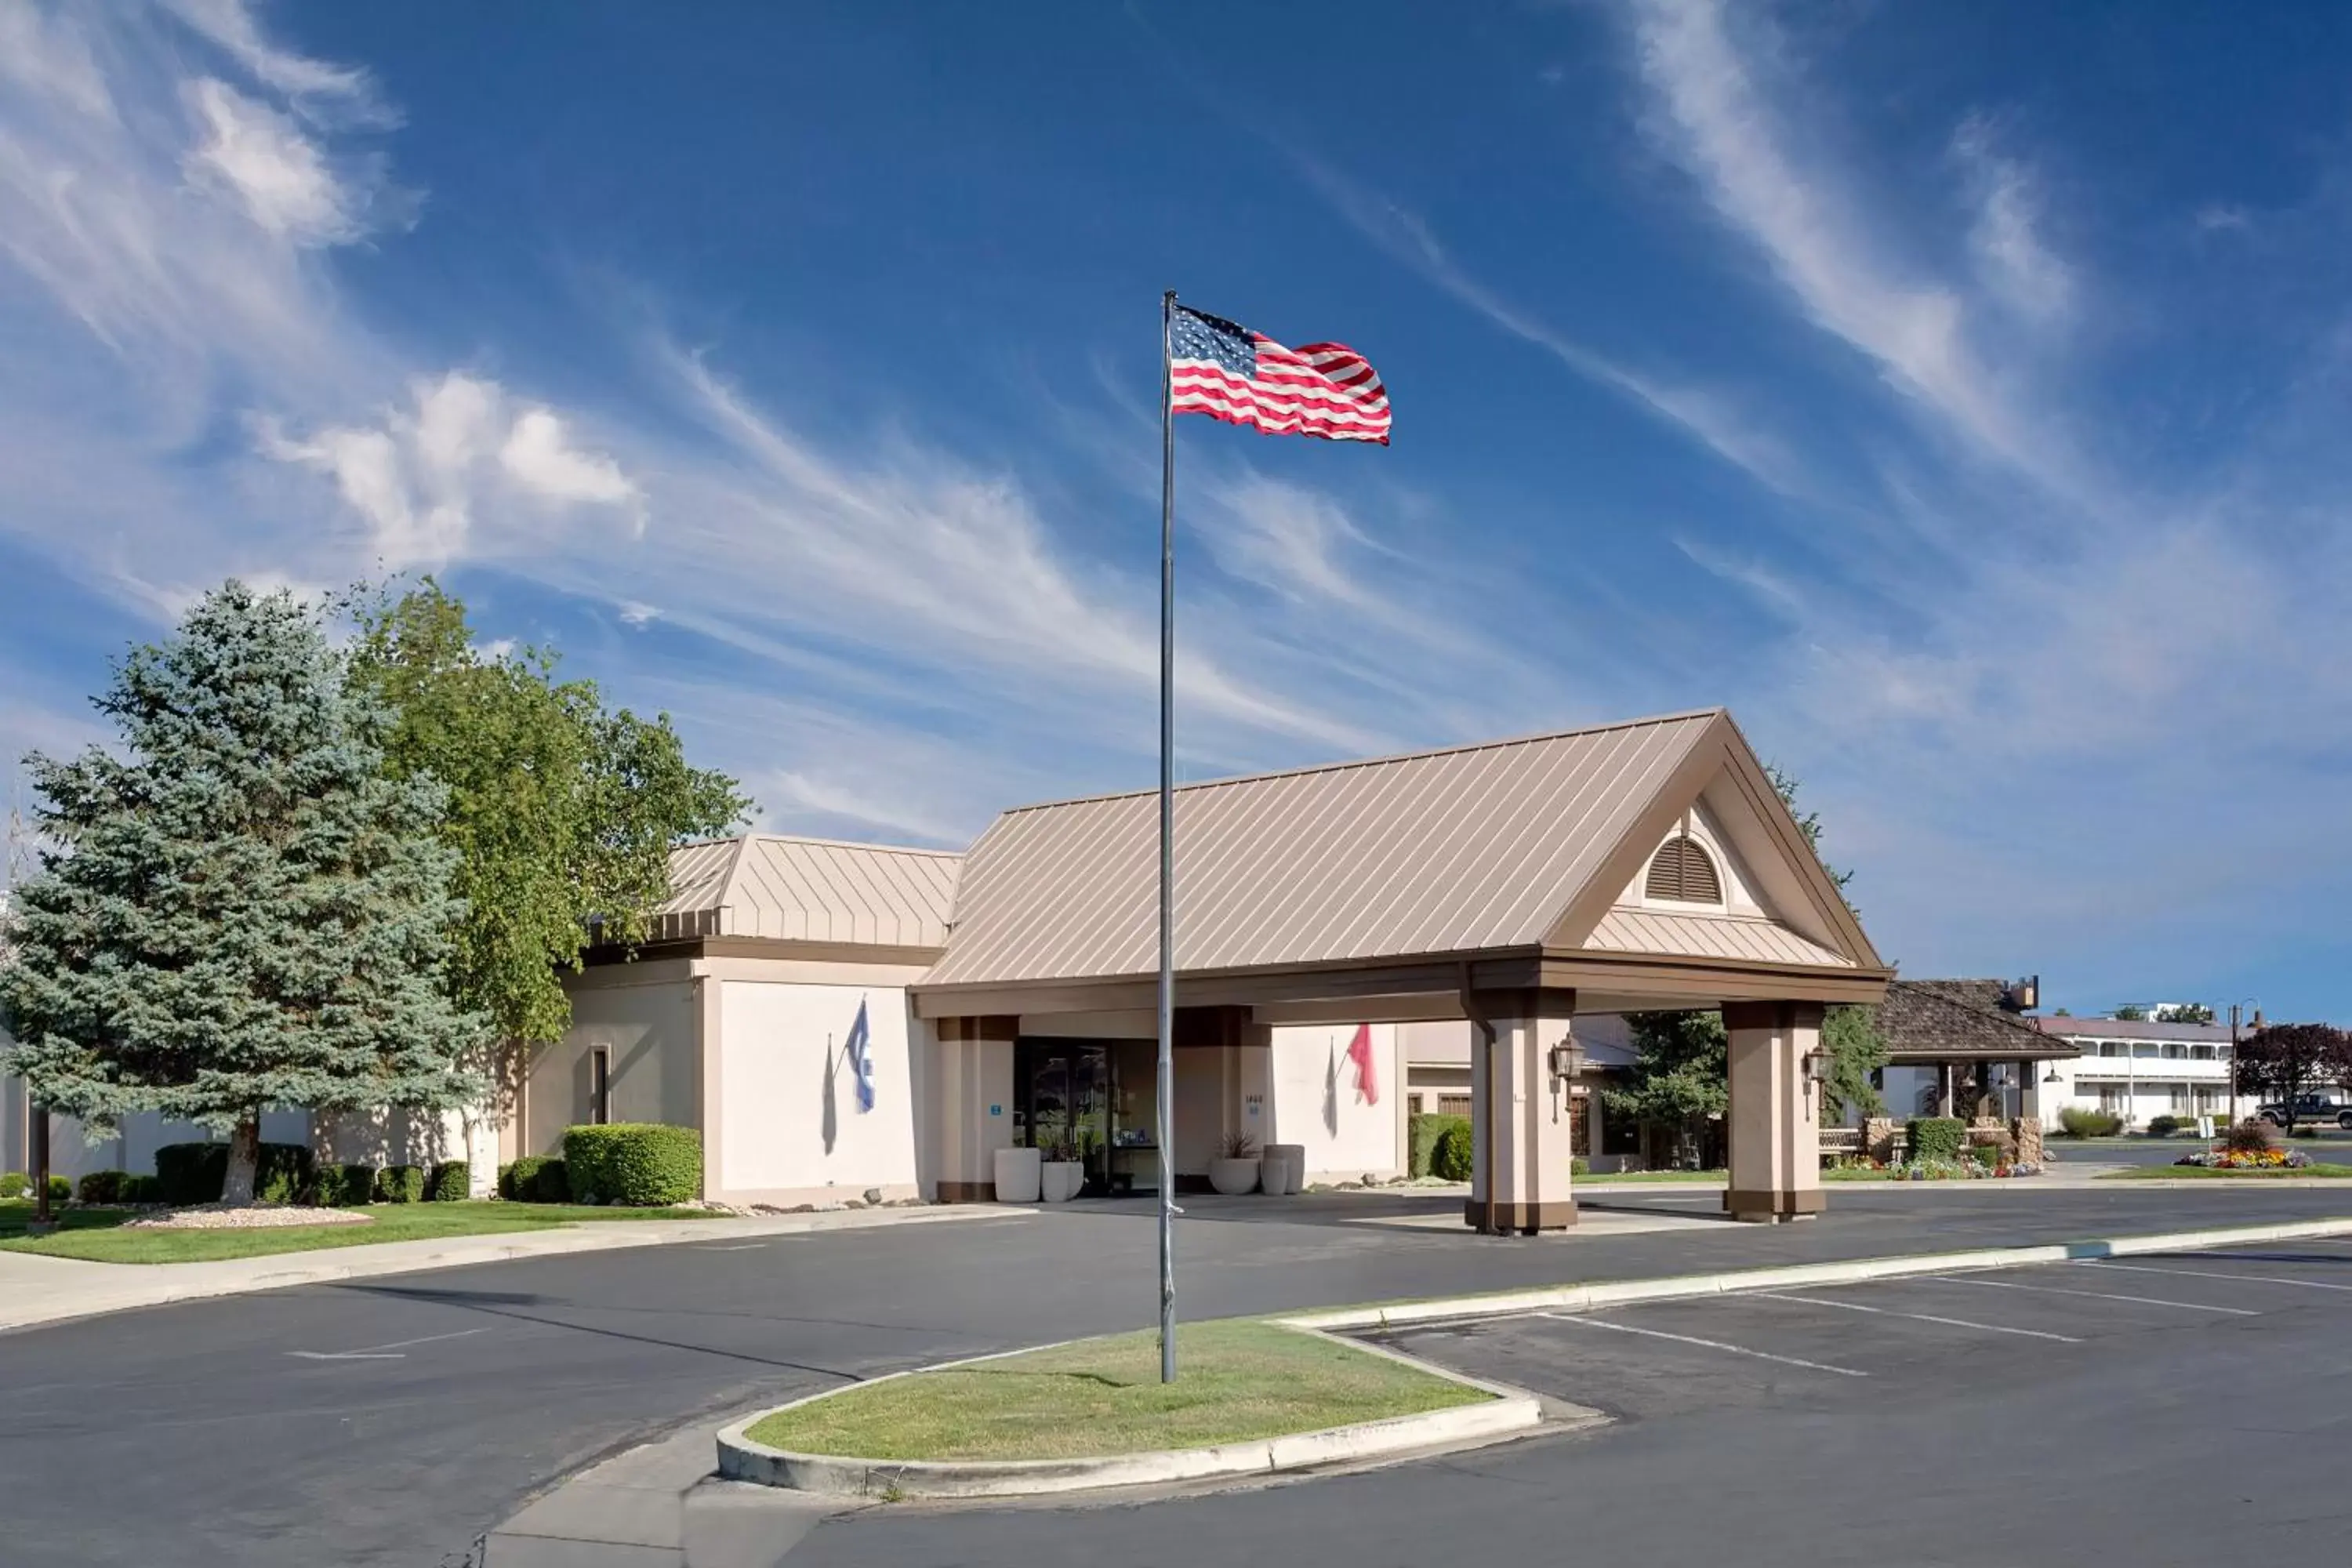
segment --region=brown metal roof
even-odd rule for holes
[[[1560,733],[1183,786],[1175,795],[1177,968],[1196,972],[1531,947],[1540,943],[1694,748],[1725,715],[1712,710]],[[956,897],[953,942],[925,980],[927,986],[1140,975],[1157,969],[1157,796],[1146,792],[1020,808],[1002,815],[966,856]]]
[[[683,846],[671,852],[672,895],[656,910],[655,940],[730,936],[936,950],[946,946],[959,860],[954,853],[766,835],[752,836]]]
[[[1693,913],[1620,907],[1606,912],[1584,944],[1588,949],[1748,960],[1774,963],[1855,968],[1852,960],[1771,920],[1704,912]]]

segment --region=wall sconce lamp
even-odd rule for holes
[[[1572,1081],[1581,1074],[1586,1061],[1585,1052],[1570,1034],[1565,1037],[1548,1052],[1549,1074],[1555,1084]]]
[[[1804,1077],[1809,1095],[1825,1084],[1830,1073],[1831,1058],[1827,1050],[1817,1048],[1806,1054],[1803,1059]]]

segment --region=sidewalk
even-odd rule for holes
[[[560,1228],[366,1245],[201,1263],[115,1264],[0,1250],[0,1331],[166,1303],[512,1259],[634,1247],[1024,1215],[1034,1210],[1000,1205],[967,1205],[672,1221],[581,1222]]]

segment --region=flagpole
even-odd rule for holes
[[[1163,292],[1161,414],[1163,463],[1161,560],[1160,851],[1157,1104],[1160,1202],[1159,1234],[1160,1363],[1163,1384],[1175,1381],[1172,1129],[1173,1073],[1172,855],[1172,786],[1174,619],[1172,521],[1174,443],[1172,417],[1171,334],[1176,292]]]

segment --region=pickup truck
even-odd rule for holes
[[[2274,1126],[2323,1125],[2331,1121],[2342,1129],[2352,1130],[2352,1107],[2320,1095],[2311,1094],[2297,1097],[2291,1105],[2284,1101],[2260,1104],[2254,1113],[2257,1118]]]

